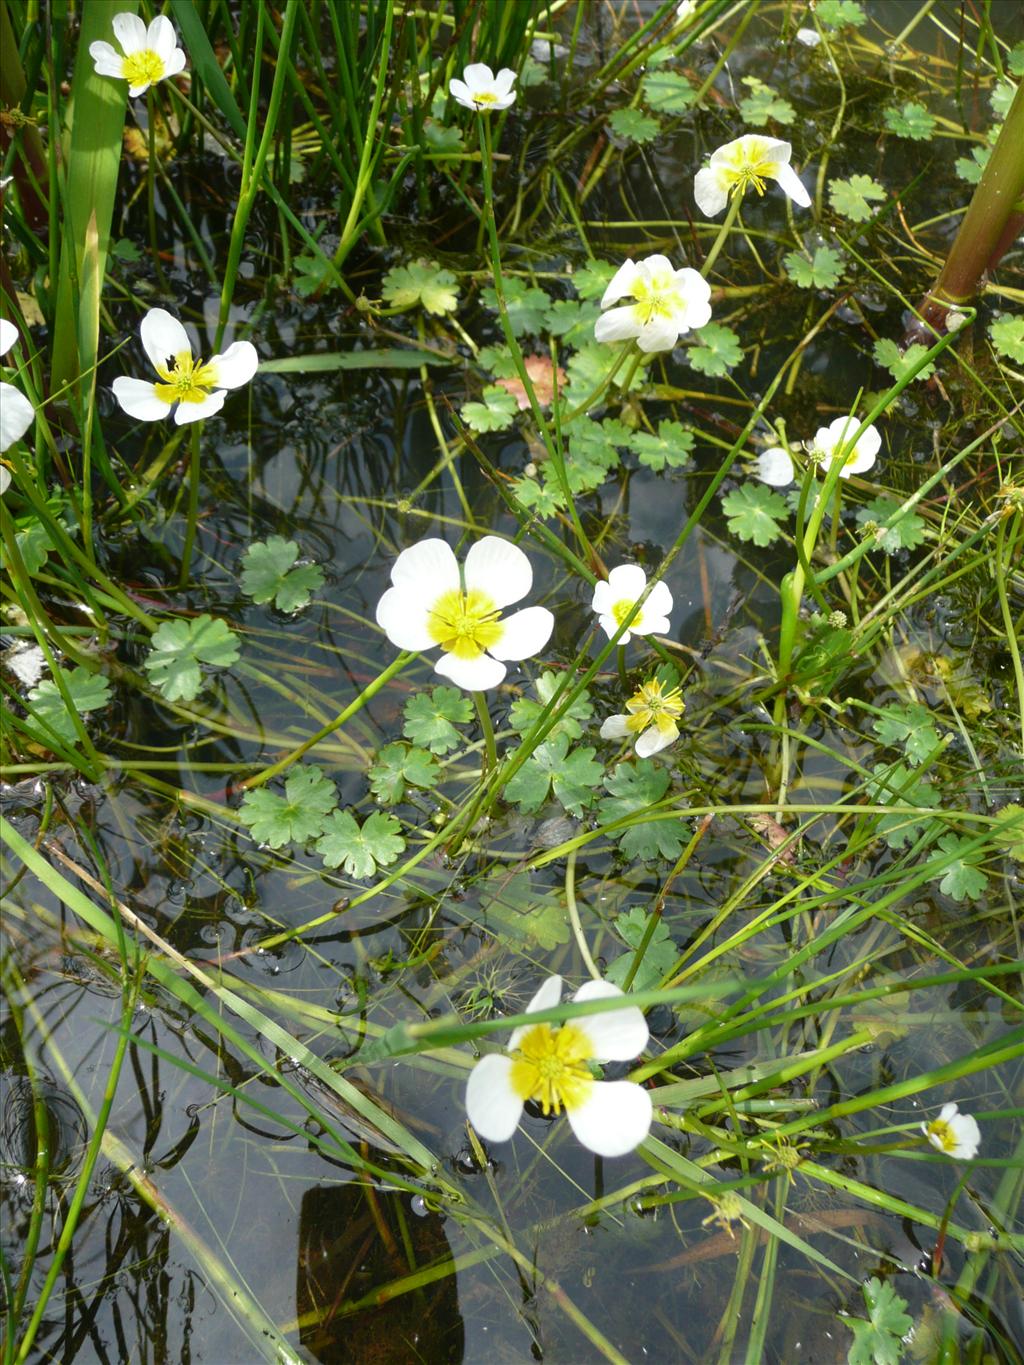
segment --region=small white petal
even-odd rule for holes
[[[622,1156],[633,1150],[648,1134],[652,1119],[652,1104],[650,1096],[641,1086],[626,1080],[610,1082],[595,1082],[585,1103],[567,1111],[570,1123],[579,1141],[595,1154],[605,1157]]]
[[[608,582],[614,602],[625,600],[633,601],[640,597],[647,585],[647,577],[645,572],[640,566],[633,564],[618,565],[610,571]]]
[[[507,661],[519,661],[533,657],[543,649],[550,638],[554,625],[554,617],[550,611],[540,606],[534,606],[515,613],[501,621],[503,632],[501,638],[490,648],[489,653],[496,659]]]
[[[638,318],[636,305],[625,305],[603,313],[595,322],[595,339],[599,342],[614,342],[632,339],[639,336],[643,325]]]
[[[794,481],[795,473],[792,459],[784,447],[769,447],[757,456],[758,474],[760,481],[774,487],[786,487]]]
[[[482,692],[501,685],[507,671],[505,665],[485,654],[469,660],[459,658],[453,654],[443,654],[435,665],[435,671],[465,690],[473,692]]]
[[[584,1017],[574,1020],[587,1035],[594,1045],[593,1057],[599,1061],[628,1061],[639,1055],[649,1042],[649,1031],[644,1015],[638,1007],[631,1006],[618,1010]],[[576,1003],[622,997],[623,993],[617,986],[603,980],[591,980],[580,987],[573,998]]]
[[[506,1141],[512,1137],[522,1114],[523,1102],[512,1088],[511,1081],[512,1062],[510,1058],[497,1054],[489,1054],[478,1061],[470,1074],[466,1091],[466,1109],[469,1120],[476,1132],[487,1141],[496,1142]]]
[[[21,391],[6,382],[0,382],[0,452],[4,452],[24,435],[33,422],[35,414],[33,406]]]
[[[795,35],[797,41],[809,48],[815,48],[821,43],[821,37],[815,29],[799,28]]]
[[[11,482],[11,475],[9,470],[6,466],[0,465],[0,498],[4,495],[9,487]],[[0,422],[0,428],[2,428],[2,422]]]
[[[429,649],[437,644],[428,627],[428,613],[437,595],[429,588],[421,592],[417,592],[404,586],[388,589],[378,602],[376,610],[376,621],[384,631],[390,642],[400,649],[418,651]]]
[[[535,993],[523,1012],[528,1014],[555,1008],[561,1003],[563,979],[558,975],[552,975],[546,979]],[[516,1051],[524,1034],[533,1026],[523,1025],[516,1028],[511,1035],[508,1044],[508,1051]]]
[[[656,318],[644,325],[637,334],[637,343],[640,350],[647,354],[671,350],[678,340],[679,329],[672,318]]]
[[[642,758],[650,757],[672,744],[678,737],[679,733],[678,726],[672,723],[663,730],[657,725],[652,725],[643,731],[636,741],[635,750],[638,756]]]
[[[486,594],[498,608],[521,600],[531,589],[533,576],[529,559],[519,547],[497,536],[486,536],[473,544],[466,557],[464,569],[466,591],[479,590]]]
[[[728,190],[722,183],[715,169],[708,167],[697,172],[694,183],[694,195],[697,206],[703,215],[709,218],[716,217],[726,207],[728,200]]]
[[[125,12],[114,15],[112,22],[113,31],[125,54],[130,55],[145,48],[147,44],[147,34],[146,25],[137,15]]]
[[[777,182],[790,199],[803,208],[809,207],[811,202],[810,195],[791,166],[787,164],[778,166],[776,177]]]
[[[512,69],[506,68],[502,68],[495,76],[493,82],[493,90],[502,97],[506,97],[511,91],[516,79],[516,74]]]
[[[216,390],[208,395],[202,402],[179,402],[175,411],[174,420],[177,425],[187,425],[207,418],[214,415],[222,409],[226,395],[225,390]]]
[[[466,83],[471,91],[489,90],[493,87],[495,79],[493,71],[488,65],[481,63],[473,63],[466,67],[463,74]]]
[[[666,616],[672,611],[673,601],[670,589],[661,579],[653,584],[653,586],[644,606],[644,614],[645,618],[649,615]]]
[[[626,715],[611,715],[603,722],[599,732],[601,738],[610,739],[622,739],[629,738],[633,733],[628,724],[630,717]]]
[[[213,376],[211,382],[219,388],[233,389],[248,383],[256,372],[259,360],[255,347],[247,341],[235,341],[224,353],[212,356],[209,365]]]
[[[157,53],[165,64],[175,49],[177,40],[173,23],[166,17],[161,15],[154,18],[148,28],[146,38],[146,46]]]
[[[175,48],[165,61],[164,78],[165,79],[178,74],[185,69],[186,62],[186,56],[184,51],[179,48]]]
[[[627,259],[612,278],[606,288],[601,300],[601,308],[604,310],[624,297],[632,296],[637,278],[642,274],[639,267],[632,259]]]
[[[140,328],[141,341],[148,357],[155,370],[166,366],[168,360],[182,353],[193,354],[191,344],[182,323],[161,307],[148,310],[142,321]]]
[[[89,50],[90,54],[96,64],[96,69],[99,74],[120,76],[123,68],[123,55],[117,52],[111,44],[105,41],[95,41],[90,44]]]
[[[453,589],[459,589],[461,585],[458,564],[451,547],[444,541],[438,538],[427,538],[402,551],[392,567],[391,580],[396,587],[407,587],[418,595],[430,594],[432,600]]]
[[[5,355],[19,338],[19,333],[17,327],[7,319],[0,319],[0,355]]]
[[[598,623],[610,639],[615,635],[619,628],[619,624],[613,615],[601,614],[598,618]],[[632,637],[630,629],[627,629],[619,638],[617,643],[623,646],[629,642]]]
[[[472,93],[462,80],[452,78],[449,85],[449,93],[461,106],[471,109],[476,109]]]
[[[594,586],[591,607],[594,612],[600,614],[607,614],[611,611],[617,599],[610,584],[607,580],[598,580]]]
[[[170,415],[172,404],[157,396],[153,382],[125,376],[120,376],[113,381],[112,388],[118,404],[129,416],[142,421],[153,421],[160,420]]]

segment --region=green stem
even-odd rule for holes
[[[156,155],[155,106],[154,89],[151,85],[146,93],[147,103],[147,216],[152,263],[158,281],[162,289],[167,292],[168,284],[162,268],[156,222],[155,199]]]
[[[1019,642],[1019,635],[1014,623],[1007,591],[1006,577],[1011,573],[1014,560],[1013,545],[1019,538],[1024,525],[1024,516],[1019,509],[1012,517],[1012,532],[1009,537],[1010,554],[1004,556],[1004,549],[1008,538],[1005,518],[1000,521],[997,532],[996,553],[996,588],[1006,635],[1006,641],[1012,662],[1018,698],[1019,719],[1021,728],[1021,751],[1024,755],[1024,673]]]
[[[189,487],[186,528],[178,584],[179,589],[184,589],[188,582],[190,564],[196,535],[201,468],[200,451],[200,429],[205,423],[197,422],[192,425],[191,434],[191,446],[189,470]]]
[[[725,243],[731,229],[738,215],[743,196],[735,189],[730,198],[727,214],[720,228],[717,236],[700,270],[702,277],[706,278],[710,272]]]
[[[579,953],[590,976],[595,980],[602,980],[602,975],[591,954],[582,927],[575,891],[575,873],[577,852],[574,848],[566,861],[565,884],[566,903],[573,934]]]
[[[483,767],[483,775],[496,770],[498,766],[498,758],[494,732],[485,694],[477,691],[471,694],[482,731],[485,747],[485,759]]]

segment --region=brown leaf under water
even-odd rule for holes
[[[550,357],[537,354],[524,357],[524,365],[534,390],[538,402],[544,407],[549,407],[553,401],[556,381],[559,389],[564,386],[566,375],[562,366],[553,367]],[[516,398],[518,409],[523,410],[530,408],[530,401],[523,383],[519,377],[496,379],[496,385],[504,389]]]

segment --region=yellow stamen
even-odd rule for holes
[[[157,52],[151,49],[142,49],[124,57],[122,68],[123,77],[133,87],[155,84],[164,78],[165,72],[164,62]]]
[[[465,593],[458,589],[453,589],[441,594],[428,613],[428,628],[433,640],[447,652],[465,660],[478,658],[500,641],[505,631],[499,619],[500,610],[486,593],[475,588]]]
[[[663,684],[655,678],[641,686],[638,690],[626,703],[626,709],[630,714],[625,726],[632,733],[639,733],[654,724],[662,733],[675,731],[675,722],[683,713],[685,706],[681,696],[681,689],[677,687],[663,695]]]
[[[935,1119],[927,1125],[927,1134],[930,1140],[946,1153],[951,1154],[956,1150],[958,1143],[957,1136],[951,1125],[942,1119]]]
[[[154,386],[157,397],[169,405],[176,402],[201,403],[205,401],[216,386],[217,378],[216,371],[213,367],[194,360],[189,352],[183,351],[173,358],[168,366],[158,366],[157,371],[163,381]]]
[[[757,141],[746,141],[744,145],[737,150],[732,161],[725,169],[725,176],[730,192],[737,192],[742,196],[749,186],[761,197],[765,192],[767,180],[776,178],[777,163],[771,159],[764,145]]]
[[[545,1023],[529,1029],[520,1041],[511,1071],[511,1084],[515,1092],[524,1103],[531,1100],[539,1104],[544,1115],[560,1113],[563,1107],[568,1110],[576,1109],[588,1098],[594,1079],[586,1064],[593,1056],[593,1045],[584,1031],[574,1024],[568,1023],[557,1029]]]

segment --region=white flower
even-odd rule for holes
[[[859,419],[851,416],[837,418],[827,427],[819,428],[810,449],[820,458],[821,469],[827,471],[836,455],[861,425]],[[869,425],[861,435],[853,448],[847,451],[840,475],[844,478],[865,472],[874,465],[881,443],[880,435],[873,425]]]
[[[808,28],[799,28],[795,35],[797,41],[809,48],[816,48],[821,42],[820,34],[814,29]]]
[[[182,71],[186,61],[185,52],[177,46],[177,37],[171,21],[163,16],[156,17],[147,28],[142,19],[132,13],[118,13],[113,17],[112,26],[123,55],[118,53],[112,45],[104,41],[92,42],[89,51],[94,61],[96,74],[128,80],[129,96],[133,98],[144,93],[149,87]]]
[[[619,269],[608,285],[601,301],[601,309],[607,309],[624,297],[632,297],[635,301],[602,314],[595,324],[595,339],[602,343],[636,338],[640,350],[647,353],[672,349],[681,333],[704,326],[711,318],[710,287],[697,271],[685,267],[677,271],[665,256],[655,255],[638,262],[627,260]]]
[[[33,406],[17,388],[5,382],[0,382],[0,454],[22,437],[33,421],[35,414]],[[4,355],[17,340],[19,335],[16,327],[6,319],[0,319],[0,355]],[[10,484],[10,474],[5,468],[0,473],[0,496]]]
[[[973,1159],[980,1147],[980,1130],[976,1121],[970,1114],[960,1114],[957,1103],[947,1103],[942,1107],[939,1118],[921,1124],[922,1130],[933,1147],[951,1157],[962,1160]]]
[[[810,197],[790,164],[791,148],[790,143],[754,134],[747,134],[720,147],[711,154],[709,166],[699,171],[695,177],[694,192],[698,207],[707,217],[714,217],[726,207],[730,193],[745,194],[747,187],[753,187],[759,196],[764,194],[766,180],[775,180],[789,197],[802,208],[810,205]]]
[[[697,0],[680,0],[676,10],[676,23],[682,25],[688,23],[697,9]]]
[[[601,1157],[626,1155],[647,1136],[653,1115],[650,1094],[639,1085],[628,1080],[596,1081],[587,1063],[594,1061],[626,1061],[638,1055],[647,1044],[649,1032],[640,1008],[627,1007],[555,1024],[523,1025],[511,1034],[506,1055],[488,1054],[475,1065],[467,1084],[466,1107],[471,1124],[483,1138],[496,1143],[511,1138],[527,1101],[538,1103],[544,1115],[558,1115],[564,1107],[578,1141]],[[527,1007],[527,1014],[553,1008],[561,1002],[562,980],[554,975],[543,984]],[[589,981],[572,998],[577,1002],[622,996],[618,987],[603,981]]]
[[[452,79],[449,85],[449,93],[458,103],[467,108],[480,111],[502,110],[510,107],[515,101],[516,95],[512,88],[517,74],[509,68],[503,68],[495,75],[487,64],[477,63],[465,67],[464,80]]]
[[[600,581],[595,585],[591,607],[598,615],[601,626],[611,638],[629,614],[646,588],[647,578],[643,569],[635,565],[621,565],[612,570],[607,580]],[[666,632],[670,625],[668,614],[672,608],[672,597],[667,585],[659,581],[654,584],[649,596],[619,640],[619,644],[625,645],[633,634],[640,635]]]
[[[758,477],[763,483],[776,487],[784,487],[794,482],[795,474],[793,462],[785,447],[773,446],[762,451],[757,457]]]
[[[140,331],[144,349],[159,377],[157,382],[125,377],[115,379],[112,386],[117,402],[126,413],[140,421],[155,421],[167,416],[174,407],[174,421],[179,425],[194,422],[215,414],[222,408],[226,390],[237,388],[251,381],[258,365],[258,353],[249,341],[235,341],[223,354],[214,355],[207,363],[194,359],[188,335],[180,322],[164,309],[149,310],[142,321]]]
[[[684,709],[680,688],[675,687],[665,695],[661,681],[654,679],[641,685],[637,692],[626,702],[628,714],[609,716],[601,726],[600,735],[606,739],[619,739],[636,737],[635,750],[639,757],[647,758],[664,749],[679,736],[677,721]]]
[[[393,645],[404,650],[420,651],[439,646],[444,650],[434,670],[469,691],[482,691],[498,686],[506,675],[505,661],[519,661],[535,655],[545,646],[553,630],[554,616],[545,607],[533,606],[501,619],[501,609],[522,599],[532,587],[532,566],[522,550],[498,537],[488,536],[475,543],[467,554],[461,579],[458,562],[450,546],[441,539],[426,539],[400,553],[391,571],[392,584],[377,604],[376,619]]]

